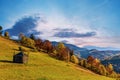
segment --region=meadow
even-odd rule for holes
[[[40,52],[33,52],[28,48],[24,48],[29,51],[29,59],[28,63],[24,64],[12,63],[12,59],[13,57],[14,51],[17,53],[16,49],[17,50],[19,46],[19,44],[7,39],[0,37],[0,80],[115,80],[115,79],[99,75],[92,72],[88,70],[71,63],[69,63],[52,58],[48,55],[46,53]]]

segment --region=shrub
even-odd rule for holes
[[[75,63],[76,64],[80,63],[79,62],[78,58],[74,55],[72,55],[71,58],[71,62]]]

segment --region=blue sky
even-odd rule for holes
[[[79,46],[88,46],[88,45],[104,47],[115,47],[120,48],[120,4],[120,0],[0,0],[0,25],[2,25],[4,29],[11,29],[15,26],[16,22],[23,21],[20,19],[25,19],[24,17],[32,16],[36,15],[41,17],[45,22],[46,23],[42,23],[41,20],[36,21],[36,24],[33,29],[44,34],[39,34],[38,36],[44,39],[48,39],[54,41],[52,40],[61,41],[65,40],[69,43],[75,44]],[[90,36],[88,36],[88,32]],[[55,35],[58,34],[59,32],[59,35]],[[18,28],[19,30],[19,25]],[[95,33],[94,35],[92,34]],[[82,38],[81,36],[82,34]]]

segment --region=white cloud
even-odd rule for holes
[[[36,15],[41,17],[41,19],[37,21],[37,26],[35,28],[38,32],[42,32],[43,33],[38,36],[43,39],[47,39],[53,41],[60,41],[67,40],[68,42],[69,43],[74,44],[80,46],[84,46],[89,45],[105,47],[120,47],[118,43],[119,38],[112,38],[114,37],[108,38],[106,38],[110,36],[110,35],[106,29],[105,28],[104,23],[100,25],[96,24],[93,24],[98,21],[104,20],[104,18],[100,17],[95,17],[95,18],[91,20],[78,16],[74,16],[70,18],[66,17],[63,13],[57,10],[53,9],[54,10],[49,13],[50,14],[44,15],[42,13],[42,16],[38,14]],[[97,35],[93,37],[79,38],[60,38],[52,36],[58,31],[53,29],[57,29],[55,28],[62,29],[69,29],[74,31],[75,32],[80,33],[93,32],[93,31],[97,33]]]
[[[84,38],[74,39],[76,45],[80,46],[81,47],[90,45],[93,46],[105,47],[109,47],[120,48],[119,42],[118,42],[120,39],[119,37],[89,37],[91,38],[86,38],[82,39]],[[81,42],[82,43],[79,42],[80,40]]]
[[[53,41],[60,41],[67,40],[69,43],[74,44],[80,46],[92,45],[94,46],[109,47],[120,47],[116,41],[119,39],[117,38],[118,39],[111,37],[110,36],[110,35],[106,29],[104,28],[105,26],[100,25],[92,26],[93,23],[91,22],[95,22],[99,20],[102,20],[102,18],[97,18],[93,20],[95,21],[90,21],[83,18],[77,17],[77,16],[70,18],[72,19],[65,17],[65,15],[59,12],[60,13],[56,12],[53,12],[48,15],[45,15],[45,17],[43,17],[44,22],[38,21],[37,24],[36,30],[41,32],[44,33],[40,35],[41,38],[46,39]],[[80,33],[84,33],[92,31],[94,31],[98,34],[97,35],[93,37],[79,38],[60,38],[52,36],[58,31],[54,30],[55,29],[57,28],[62,29],[70,29],[76,32]],[[111,38],[106,38],[109,37]],[[96,27],[97,26],[99,27]]]
[[[41,20],[39,21],[38,22],[36,29],[38,31],[42,32],[44,33],[40,36],[46,38],[47,36],[47,38],[52,36],[57,32],[53,29],[59,28],[60,29],[70,29],[76,32],[81,33],[83,33],[95,31],[90,28],[90,24],[89,21],[82,19],[77,18],[77,16],[72,18],[68,18],[63,15],[63,14],[59,12],[60,13],[54,12],[56,13],[52,13],[43,18],[44,21],[45,19],[45,22],[41,22]]]

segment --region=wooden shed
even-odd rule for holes
[[[27,63],[28,61],[28,55],[21,51],[22,52],[20,52],[17,54],[13,55],[13,62],[16,63]]]

